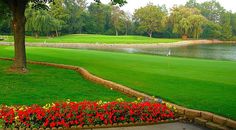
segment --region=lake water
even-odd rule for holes
[[[134,48],[128,48],[112,49],[109,51],[120,51],[130,53],[140,53],[156,55],[171,56],[184,57],[199,58],[208,59],[223,60],[227,60],[236,61],[236,44],[231,44],[226,43],[222,44],[200,44],[183,46],[175,47],[169,47],[149,48],[142,49]]]

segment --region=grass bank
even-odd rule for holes
[[[121,84],[126,85],[136,90],[155,96],[164,98],[164,99],[183,106],[196,109],[208,111],[235,119],[236,119],[236,79],[235,81],[236,73],[236,62],[228,61],[205,60],[199,59],[179,58],[169,57],[155,56],[136,54],[130,54],[109,52],[93,51],[85,50],[67,49],[45,48],[41,48],[27,47],[28,59],[38,61],[43,61],[73,65],[77,65],[85,68],[94,74]],[[0,57],[13,57],[13,48],[11,47],[2,46],[0,49]]]
[[[26,37],[26,42],[37,43],[98,43],[115,44],[113,43],[122,44],[133,44],[154,43],[170,43],[180,41],[180,39],[176,39],[158,38],[151,38],[143,36],[118,36],[104,35],[100,35],[82,34],[71,34],[73,35],[68,35],[51,38],[43,37],[37,38],[29,36]],[[13,37],[11,36],[5,38],[5,42],[13,42]]]
[[[65,101],[66,99],[70,99],[73,101],[81,101],[88,100],[99,101],[97,100],[111,101],[115,100],[121,97],[127,100],[131,100],[131,99],[122,94],[118,92],[113,91],[102,86],[95,84],[84,79],[77,73],[73,71],[69,70],[60,69],[52,67],[41,66],[37,65],[28,65],[30,72],[22,75],[6,71],[12,63],[8,61],[0,61],[0,89],[1,87],[0,93],[1,97],[0,98],[0,104],[14,105],[17,104],[25,105],[38,104],[42,105],[53,102],[58,101]]]

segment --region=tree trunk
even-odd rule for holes
[[[127,37],[128,33],[128,24],[126,24],[126,33],[125,33]]]
[[[57,29],[56,32],[56,37],[60,36],[59,35]]]
[[[26,19],[24,14],[26,6],[27,1],[16,0],[12,0],[11,3],[9,3],[11,7],[13,15],[13,19],[12,23],[14,35],[14,48],[15,52],[14,63],[12,67],[13,70],[20,72],[25,72],[27,71],[26,66],[26,58],[25,41],[25,25]]]
[[[35,37],[36,39],[39,38],[39,35],[37,31],[35,33]]]
[[[116,36],[120,35],[119,34],[116,28]]]
[[[185,34],[183,35],[182,36],[182,40],[187,40],[188,38],[189,37]]]
[[[149,37],[152,38],[152,32],[148,32]]]

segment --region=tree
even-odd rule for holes
[[[194,7],[200,10],[202,15],[206,17],[208,20],[209,21],[205,23],[207,23],[203,30],[203,37],[206,38],[215,38],[226,39],[230,39],[230,38],[232,34],[233,26],[236,25],[236,24],[232,24],[232,13],[227,12],[220,4],[220,3],[215,0],[207,1],[200,4],[195,1],[197,0],[189,0],[186,4],[186,6],[190,7]]]
[[[198,8],[200,6],[199,3],[198,4],[196,0],[190,0],[186,2],[185,6],[191,8]]]
[[[52,2],[54,0],[0,0],[0,5],[10,9],[11,12],[13,17],[12,24],[13,31],[14,35],[14,48],[15,50],[14,63],[12,67],[13,70],[21,72],[25,72],[27,71],[26,60],[25,40],[25,22],[26,24],[25,12],[27,4],[31,1],[33,2],[33,7],[37,8],[41,8],[46,7],[46,3]],[[113,4],[119,4],[121,5],[125,3],[127,1],[123,0],[111,0]],[[96,0],[94,1],[100,2],[100,0]]]
[[[204,16],[209,20],[213,22],[217,25],[217,24],[220,25],[222,30],[220,30],[221,35],[220,38],[221,39],[230,39],[232,36],[232,31],[233,27],[231,19],[231,13],[226,11],[220,4],[220,3],[215,0],[210,0],[212,1],[203,2],[199,8]]]
[[[222,19],[222,16],[225,11],[225,10],[220,4],[220,3],[215,0],[210,0],[212,1],[207,1],[203,3],[199,6],[199,10],[200,10],[202,15],[206,17],[207,19],[216,23],[220,23]]]
[[[138,25],[139,30],[144,31],[148,33],[149,37],[152,37],[153,32],[157,32],[162,30],[164,26],[167,14],[162,9],[160,6],[156,6],[151,4],[146,5],[148,6],[142,7],[140,8],[135,11],[134,16],[135,21],[139,24]]]
[[[26,25],[26,31],[29,31],[36,35],[35,36],[37,39],[41,33],[42,34],[49,36],[49,33],[56,30],[56,31],[60,29],[61,28],[60,23],[60,21],[59,21],[52,16],[50,14],[47,10],[41,9],[35,9],[31,8],[31,5],[33,4],[30,3],[28,8],[26,9],[25,14],[27,20]]]
[[[125,29],[122,29],[126,31],[125,32],[124,31],[125,35],[129,35],[128,34],[130,31],[132,24],[132,14],[128,13],[130,12],[125,12],[122,16],[122,22],[124,23],[123,26],[124,24],[123,28]]]
[[[222,36],[222,31],[221,33],[222,28],[221,25],[212,21],[207,20],[209,21],[203,26],[203,30],[204,30],[202,34],[202,37],[205,38],[210,39],[208,38],[212,39],[216,39]]]
[[[118,6],[113,6],[112,9],[111,13],[111,17],[112,23],[115,29],[116,35],[117,37],[119,34],[119,32],[121,28],[121,22],[122,24],[121,20],[122,22],[122,17],[124,14],[125,13],[121,10],[120,9]]]
[[[97,33],[103,34],[107,32],[112,25],[111,17],[112,7],[109,5],[101,4],[91,3],[88,8],[88,13],[89,19],[87,27],[88,32],[94,33],[98,34]]]
[[[233,35],[236,36],[236,13],[231,13],[231,23]]]
[[[69,17],[68,11],[66,11],[66,9],[64,5],[65,0],[58,0],[54,1],[54,2],[50,4],[50,12],[49,10],[50,15],[54,18],[55,22],[54,20],[56,26],[54,26],[54,30],[56,34],[56,36],[59,36],[59,30],[60,32],[63,28],[64,27],[66,26],[66,19],[70,18]]]
[[[176,7],[172,8],[170,17],[170,21],[172,24],[173,29],[173,33],[181,34],[183,39],[187,39],[187,37],[192,35],[194,38],[198,38],[200,33],[201,33],[203,24],[206,22],[205,18],[201,15],[199,10],[195,8],[190,8],[183,6],[178,6],[180,7]]]
[[[232,27],[230,21],[231,23],[231,19],[230,14],[231,13],[227,12],[223,14],[221,22],[223,28],[222,29],[222,39],[226,40],[231,38],[232,36]]]
[[[84,21],[83,17],[84,13],[85,10],[87,5],[86,0],[64,0],[64,6],[67,16],[65,20],[65,26],[63,26],[63,29],[66,30],[67,33],[81,33],[81,31],[84,26]]]
[[[191,25],[191,29],[193,38],[194,38],[198,39],[200,34],[201,34],[203,30],[202,29],[203,25],[207,22],[207,20],[204,16],[200,15],[191,15],[189,18],[189,22],[191,23],[190,27]]]
[[[14,35],[14,44],[15,52],[14,63],[12,67],[12,69],[13,69],[20,72],[25,72],[26,70],[26,60],[25,41],[25,27],[26,19],[24,14],[27,5],[30,0],[1,0],[1,4],[2,2],[7,5],[4,6],[7,7],[8,7],[12,13],[13,18],[12,22],[12,26]],[[37,8],[43,7],[44,3],[47,2],[51,2],[48,0],[43,0],[45,1],[39,0],[35,0],[34,3],[34,7]]]
[[[85,22],[84,32],[92,34],[114,34],[115,31],[112,19],[112,6],[109,4],[102,4],[92,3],[88,6],[88,10],[85,10],[84,15],[84,20],[85,18],[84,24]]]

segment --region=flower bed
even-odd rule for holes
[[[63,127],[67,128],[73,126],[96,125],[105,125],[119,123],[126,123],[149,122],[154,122],[156,123],[160,121],[167,120],[175,118],[173,110],[168,105],[159,103],[143,102],[132,102],[134,103],[126,102],[117,102],[119,101],[105,103],[99,102],[84,101],[82,102],[67,102],[48,104],[43,107],[37,105],[27,106],[19,106],[15,107],[1,106],[0,111],[0,119],[2,123],[1,126],[7,128],[12,127],[21,128],[19,127],[34,128],[44,128]]]

